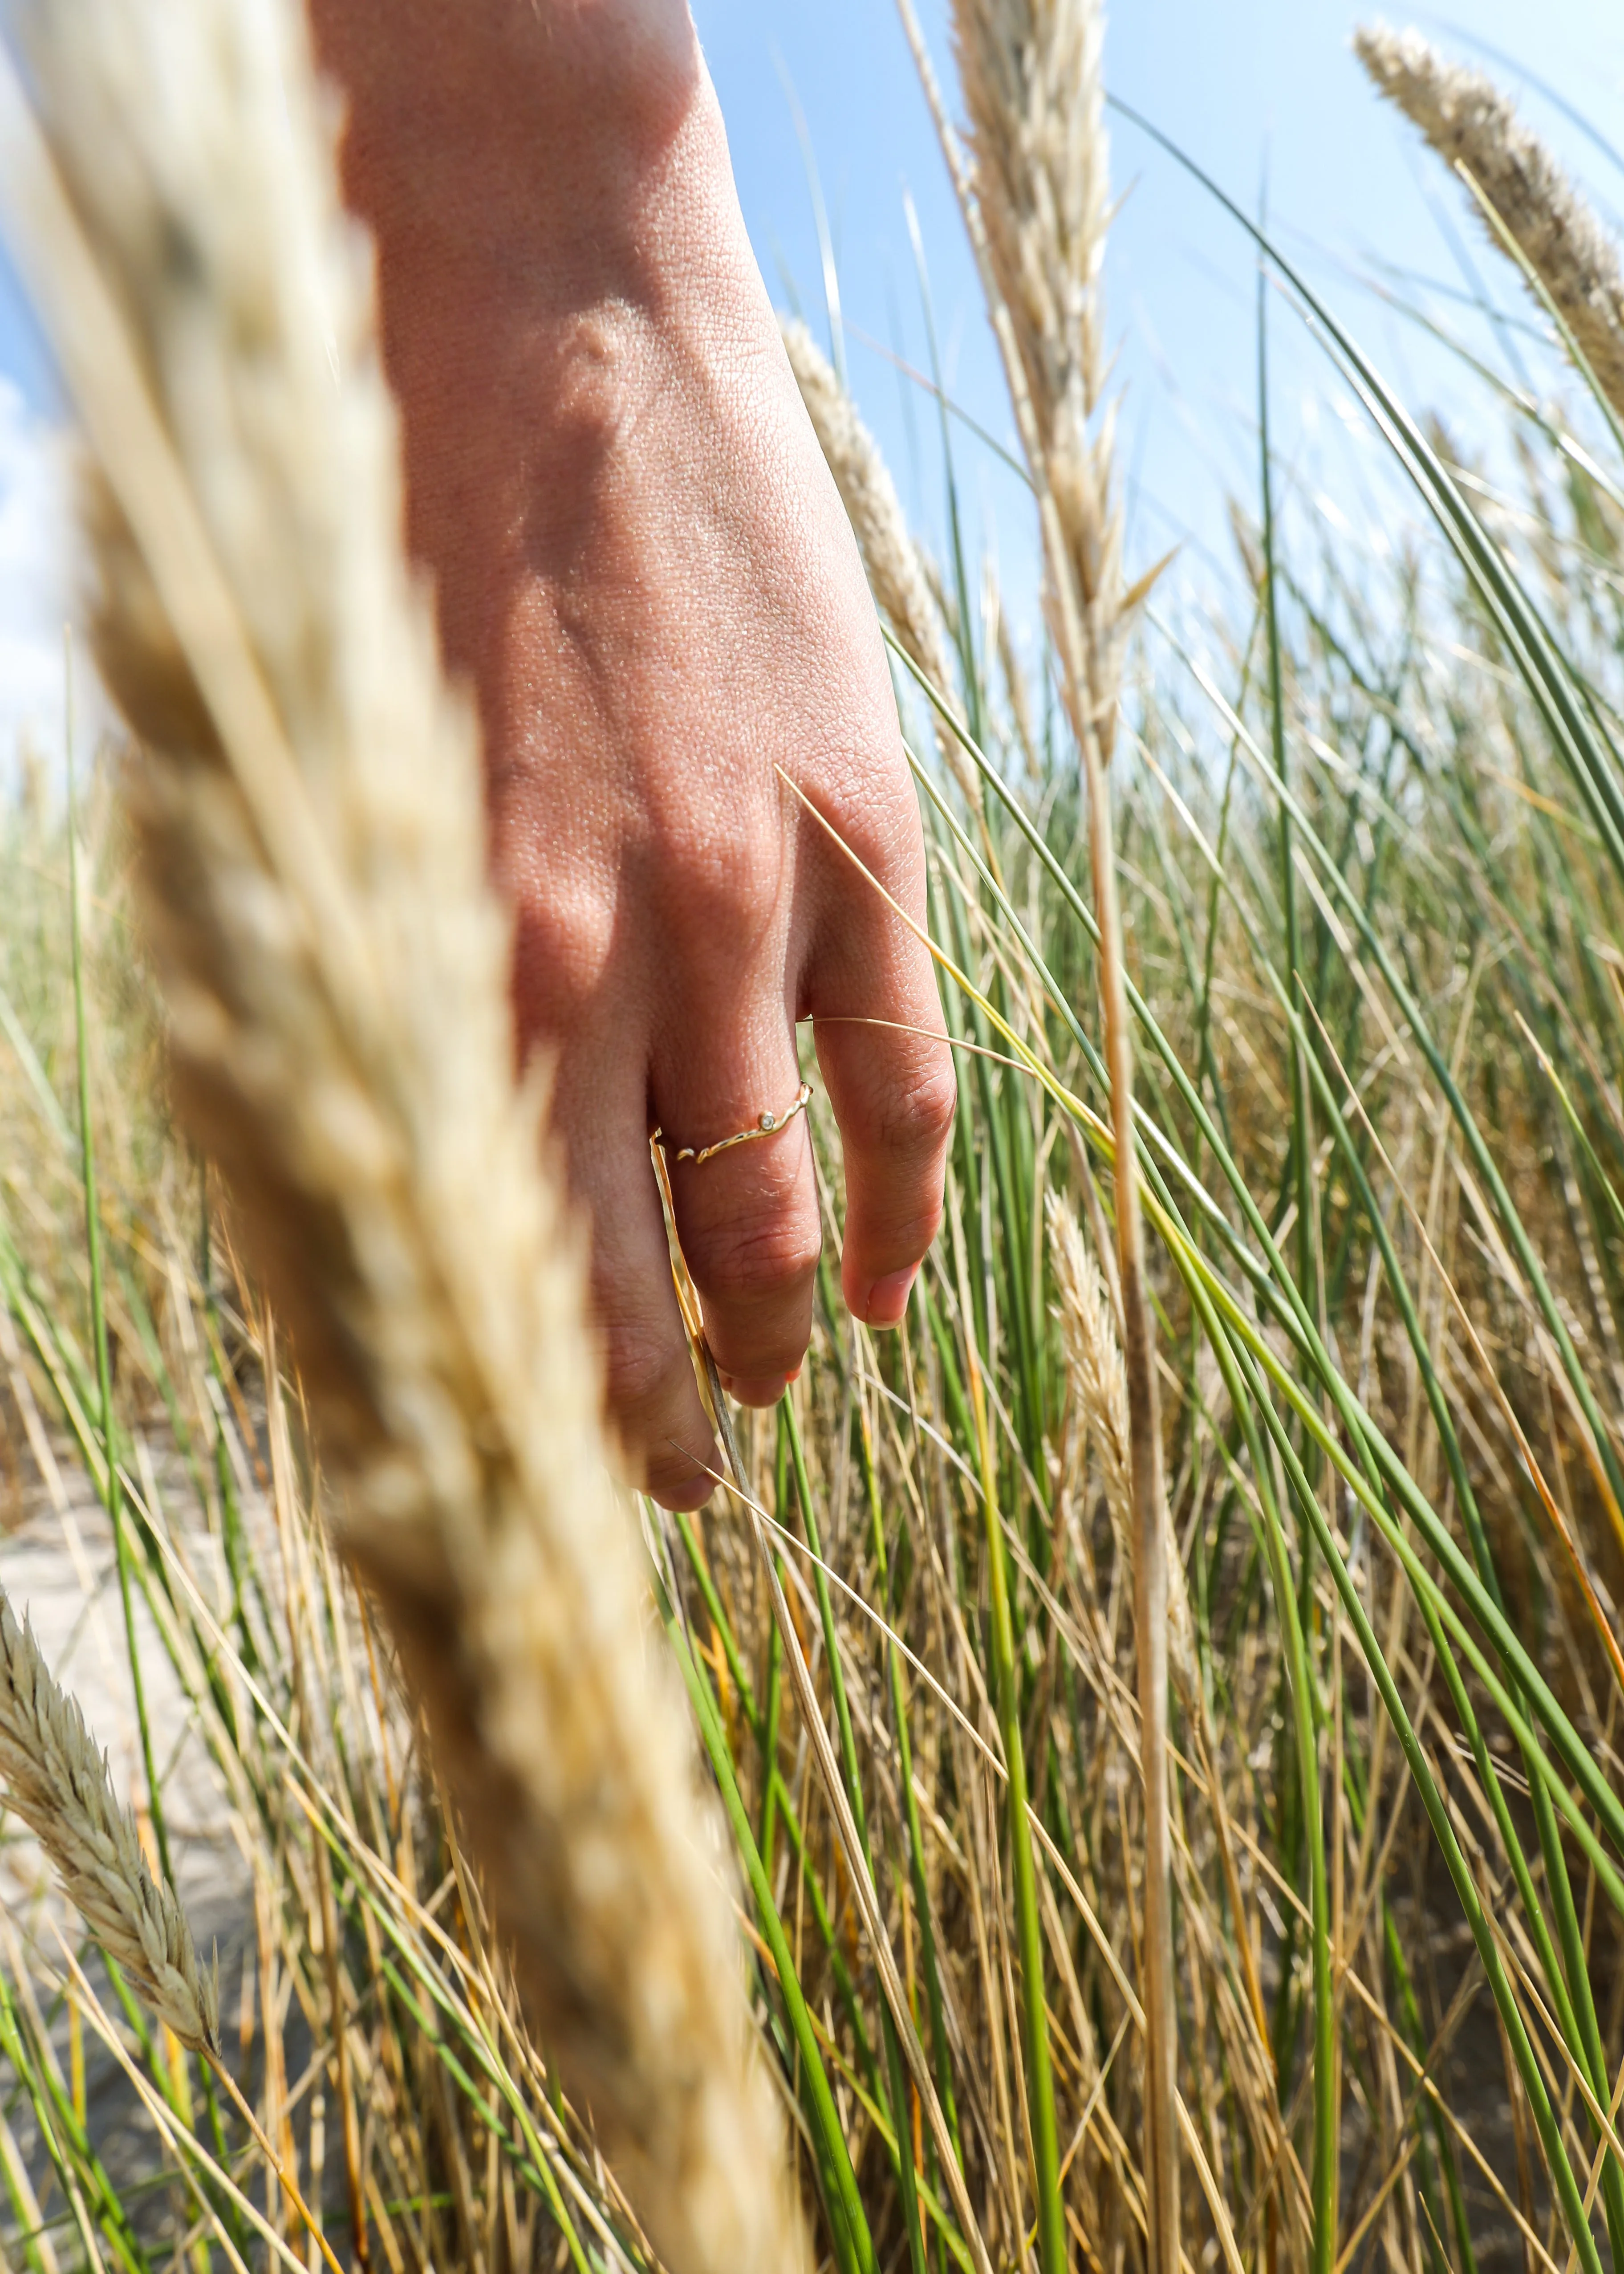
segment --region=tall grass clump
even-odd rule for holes
[[[1403,544],[1366,555],[1314,515],[1271,450],[1266,371],[1229,615],[1194,644],[1122,555],[1099,282],[1109,206],[1096,12],[1075,0],[960,0],[956,95],[928,79],[1002,347],[1044,578],[1044,635],[1023,666],[992,577],[928,558],[845,381],[793,328],[788,351],[862,546],[909,719],[930,862],[929,936],[963,1078],[943,1229],[898,1336],[854,1326],[823,1273],[808,1364],[774,1412],[735,1417],[728,1483],[698,1515],[627,1525],[605,1487],[568,1263],[508,1068],[500,925],[482,899],[471,756],[395,553],[394,438],[289,19],[191,0],[156,28],[105,0],[29,18],[57,186],[35,169],[37,275],[98,460],[99,653],[138,742],[64,802],[35,777],[0,825],[0,1437],[18,1559],[59,1538],[93,1593],[124,1563],[154,1770],[132,1733],[108,1757],[128,1879],[204,1909],[177,1732],[201,1754],[237,1864],[222,1871],[219,2067],[142,2006],[132,1946],[87,1902],[100,1962],[41,1895],[2,1929],[0,2145],[6,2251],[31,2269],[342,2262],[377,2270],[783,2263],[801,2247],[845,2274],[998,2268],[1600,2271],[1624,2251],[1624,1829],[1617,1742],[1624,1675],[1623,493],[1604,346],[1611,244],[1578,203],[1492,90],[1385,34],[1364,51],[1440,147],[1552,326],[1544,389],[1504,388],[1508,440],[1404,407],[1345,320],[1231,205],[1242,242],[1286,282],[1388,456]],[[171,1131],[153,1049],[166,1031],[177,1103],[224,1178]],[[735,1877],[690,1788],[693,1742],[720,1799]],[[114,2080],[140,2173],[131,2186],[99,2097]],[[833,1231],[839,1152],[820,1103],[812,1122]]]

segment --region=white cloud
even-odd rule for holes
[[[71,508],[72,434],[70,426],[30,407],[12,380],[0,375],[0,781],[10,773],[18,751],[27,743],[49,761],[60,761],[64,734],[64,626],[74,626],[77,729],[79,749],[87,755],[107,717],[106,702],[94,684],[82,634],[78,546]]]

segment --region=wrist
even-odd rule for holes
[[[712,175],[728,176],[725,145],[686,0],[484,0],[454,11],[432,0],[402,0],[385,11],[372,0],[312,0],[312,21],[323,63],[340,82],[347,105],[342,166],[350,200],[372,228],[383,265],[418,279],[413,297],[473,297],[485,305],[516,295],[532,315],[614,299],[642,302],[691,231],[693,199]]]

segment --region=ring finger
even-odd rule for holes
[[[801,1364],[809,1338],[814,1280],[820,1248],[817,1200],[793,1028],[785,1001],[763,990],[729,1037],[664,1053],[655,1070],[654,1096],[665,1142],[679,1239],[703,1304],[707,1333],[717,1364],[741,1403],[771,1404]]]

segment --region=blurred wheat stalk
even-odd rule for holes
[[[515,1093],[505,926],[485,886],[478,759],[470,723],[440,683],[429,612],[402,565],[395,425],[377,358],[365,253],[338,208],[327,108],[316,92],[300,13],[284,0],[182,0],[157,15],[132,0],[37,1],[21,24],[49,155],[9,80],[4,132],[19,246],[99,462],[86,507],[99,570],[97,659],[144,750],[130,778],[148,927],[169,1009],[176,1091],[187,1121],[224,1169],[257,1265],[291,1332],[349,1550],[385,1606],[547,2052],[591,2112],[657,2246],[673,2270],[799,2267],[805,2252],[766,2078],[750,2053],[718,1826],[697,1796],[687,1718],[643,1625],[646,1596],[633,1530],[609,1483],[572,1237],[540,1164],[538,1098]]]

